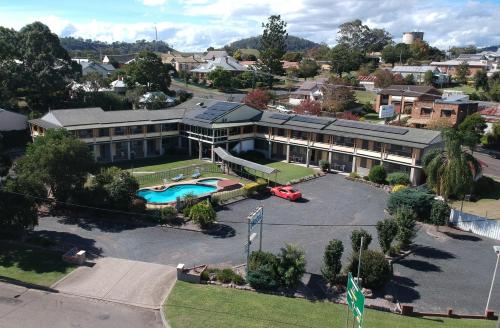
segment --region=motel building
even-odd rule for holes
[[[402,171],[409,173],[412,183],[416,185],[423,182],[421,159],[431,148],[442,147],[442,138],[438,131],[375,124],[331,118],[284,114],[256,109],[240,103],[193,98],[177,106],[159,110],[104,111],[100,108],[88,108],[52,110],[40,118],[29,121],[32,138],[42,135],[47,129],[64,128],[72,132],[90,147],[97,162],[113,162],[185,152],[194,157],[214,161],[218,159],[213,149],[220,147],[234,154],[254,150],[263,153],[267,158],[316,167],[320,160],[329,160],[333,169],[345,172],[356,172],[363,176],[367,174],[372,166],[382,164],[388,172]]]

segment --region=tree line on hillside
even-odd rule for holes
[[[318,46],[319,44],[315,42],[300,37],[289,35],[285,43],[287,51],[306,51],[313,48]],[[235,41],[225,46],[224,48],[230,50],[244,49],[255,49],[262,50],[262,36],[256,36]]]

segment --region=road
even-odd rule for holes
[[[483,166],[483,174],[486,175],[494,177],[498,180],[500,180],[500,159],[497,159],[491,156],[484,150],[481,150],[474,152],[474,157],[475,157],[487,166]]]

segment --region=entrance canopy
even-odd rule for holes
[[[217,147],[214,151],[220,158],[223,162],[227,162],[231,163],[259,172],[269,175],[270,174],[278,173],[278,170],[269,166],[264,165],[260,164],[230,155],[227,151],[220,147]]]

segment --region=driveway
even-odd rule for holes
[[[160,309],[163,301],[165,300],[176,281],[176,268],[174,267],[165,265],[120,259],[108,257],[97,259],[94,266],[81,266],[52,287],[63,293],[88,297],[100,300],[105,300],[154,309]]]
[[[163,326],[159,311],[103,301],[55,293],[49,293],[8,284],[0,283],[0,328],[38,328],[42,327],[61,328],[73,327],[86,328],[135,328],[139,327],[162,328]]]

